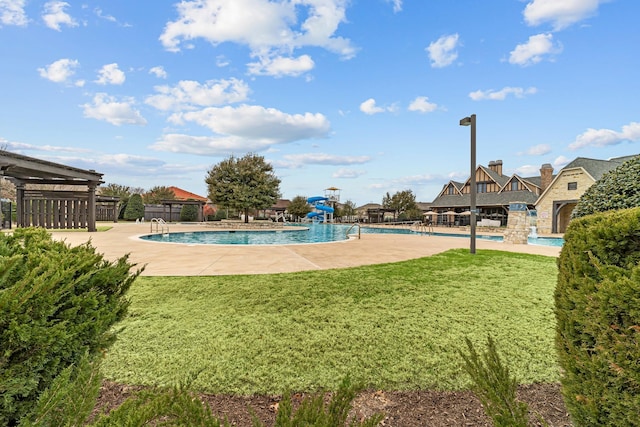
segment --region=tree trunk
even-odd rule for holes
[[[244,210],[244,222],[247,223],[249,222],[249,210],[250,209],[246,208]]]

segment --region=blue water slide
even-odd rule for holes
[[[335,210],[331,207],[323,204],[316,204],[315,207],[315,209],[317,209],[321,211],[329,213],[333,213],[334,211]]]
[[[314,218],[318,216],[323,216],[323,213],[317,212],[310,212],[307,214],[307,218]]]
[[[328,198],[327,197],[319,196],[308,197],[307,201],[309,204],[313,204],[319,202],[328,200]]]

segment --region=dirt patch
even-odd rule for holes
[[[489,426],[493,425],[486,416],[478,399],[470,392],[443,392],[426,390],[407,392],[363,391],[354,400],[354,415],[360,418],[382,412],[386,416],[380,425],[387,427],[413,427],[424,426],[435,427],[468,426]],[[252,412],[268,427],[274,426],[277,407],[281,396],[242,396],[201,394],[201,399],[209,404],[216,416],[227,419],[231,424],[242,427],[253,425]],[[563,402],[559,384],[533,384],[519,387],[518,398],[528,404],[532,412],[541,415],[551,427],[568,427],[572,425]],[[123,401],[141,388],[105,381],[101,390],[96,411],[108,411],[120,405]],[[292,398],[294,406],[304,398],[304,394],[294,394]],[[534,416],[530,425],[535,426],[543,425]]]

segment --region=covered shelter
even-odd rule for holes
[[[16,185],[16,223],[18,227],[26,227],[33,226],[51,229],[75,229],[86,228],[91,232],[96,231],[96,188],[101,184],[103,175],[92,170],[86,170],[38,159],[22,155],[0,150],[0,175],[4,176]]]

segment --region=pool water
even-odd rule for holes
[[[163,234],[159,233],[141,236],[140,238],[147,241],[171,243],[192,244],[252,245],[275,245],[321,243],[343,241],[348,239],[347,232],[354,234],[358,233],[358,228],[351,225],[330,224],[307,224],[284,230],[227,230],[180,232]],[[363,234],[419,234],[408,229],[400,228],[387,228],[361,227],[359,231]],[[560,238],[529,238],[529,244],[552,246],[561,246],[565,242]],[[435,232],[430,235],[450,237],[469,238],[469,234],[443,233]],[[502,236],[477,235],[476,239],[499,241],[503,240]]]

